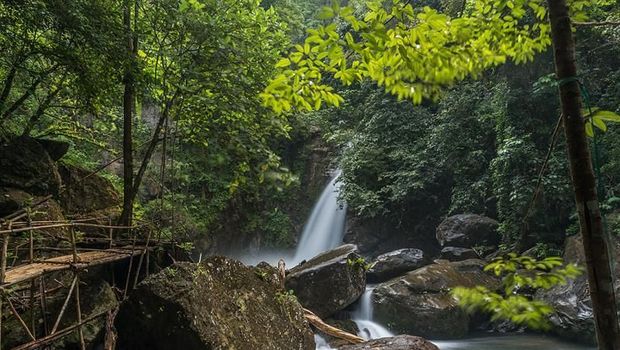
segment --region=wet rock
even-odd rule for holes
[[[281,291],[270,279],[269,275],[273,272],[247,267],[235,260],[222,257],[211,257],[199,264],[178,263],[144,280],[121,307],[116,319],[119,341],[119,349],[149,349],[156,350],[173,349],[194,350],[221,349],[314,350],[315,346],[312,332],[295,297]]]
[[[451,262],[444,260],[437,260],[435,264],[429,265],[408,273],[402,277],[391,280],[380,285],[373,292],[374,318],[397,334],[413,334],[436,339],[465,337],[469,330],[469,316],[459,307],[457,302],[448,292],[456,286],[472,287],[480,285],[493,289],[499,288],[499,280],[483,271],[484,261],[476,259],[472,259],[456,262]]]
[[[383,282],[426,265],[428,260],[425,256],[423,250],[412,248],[404,248],[380,255],[376,259],[372,266],[367,273],[368,282],[375,283]]]
[[[343,309],[358,299],[364,293],[366,281],[363,259],[356,252],[356,246],[348,244],[339,247],[319,255],[312,259],[291,269],[286,279],[286,289],[292,289],[301,304],[323,318],[328,317]]]
[[[43,146],[34,139],[29,137],[18,137],[4,144],[0,145],[0,187],[5,187],[23,190],[34,195],[46,195],[50,194],[54,195],[58,194],[61,184],[61,179],[56,168],[55,164]]]
[[[440,258],[451,261],[459,261],[469,259],[478,259],[480,258],[476,252],[472,249],[468,248],[452,247],[444,247],[440,254]]]
[[[439,350],[438,347],[429,341],[423,338],[409,335],[400,335],[398,336],[383,338],[367,341],[363,343],[352,345],[348,345],[338,348],[341,350]]]
[[[119,205],[120,200],[120,196],[110,181],[103,177],[88,170],[69,165],[59,165],[59,172],[66,189],[60,194],[60,203],[64,209],[68,214],[73,214],[90,213]]]
[[[490,218],[474,214],[459,214],[447,218],[437,227],[436,234],[437,240],[441,246],[450,246],[470,248],[479,245],[495,245],[499,243],[500,237],[497,231],[498,226],[498,222]]]
[[[546,291],[540,291],[536,294],[536,298],[543,300],[553,307],[554,311],[549,318],[552,325],[552,332],[562,337],[588,343],[595,344],[595,334],[592,304],[590,298],[586,272],[564,285],[558,285]],[[563,257],[565,262],[577,264],[585,268],[585,256],[581,239],[579,235],[567,237]],[[620,291],[620,250],[617,239],[613,239],[615,248],[614,269],[616,276],[615,290],[617,296]]]

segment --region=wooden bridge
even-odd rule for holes
[[[23,343],[12,348],[18,350],[45,348],[61,338],[77,332],[82,350],[86,348],[83,331],[84,325],[97,319],[105,318],[107,333],[111,330],[116,309],[111,309],[85,316],[82,311],[82,303],[80,295],[80,278],[90,267],[110,265],[122,262],[127,272],[122,285],[113,287],[120,299],[125,298],[129,290],[134,288],[141,278],[149,275],[149,257],[154,248],[172,244],[171,239],[165,242],[159,237],[152,239],[153,228],[145,224],[129,227],[112,225],[112,218],[91,218],[62,221],[31,221],[31,209],[45,202],[49,196],[29,207],[0,220],[0,236],[2,240],[0,271],[0,345],[3,349],[3,322],[16,321],[25,337]],[[51,319],[51,311],[47,309],[51,297],[60,295],[65,291],[66,295],[57,315]],[[41,245],[40,240],[47,235],[63,242],[65,246],[47,247]],[[62,319],[66,320],[70,302],[75,310],[74,322],[61,329]],[[105,334],[105,349],[114,349],[114,334]],[[81,229],[91,229],[91,233],[75,232]],[[11,240],[19,240],[21,244],[10,245]],[[64,233],[64,237],[57,236],[59,228]]]

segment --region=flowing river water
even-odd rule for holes
[[[275,264],[279,258],[284,258],[288,266],[294,266],[303,260],[307,260],[321,253],[339,246],[343,239],[346,214],[346,205],[338,200],[340,185],[338,178],[341,172],[336,172],[325,188],[315,205],[308,220],[305,225],[300,241],[294,253],[288,252],[273,252],[256,256],[245,256],[241,260],[252,265],[263,260]],[[566,342],[557,338],[541,335],[506,335],[502,336],[485,336],[447,341],[432,341],[442,350],[595,350],[595,347]],[[366,339],[375,339],[394,335],[382,325],[373,321],[372,293],[374,286],[369,285],[357,304],[356,308],[352,313],[352,318],[359,328],[358,335]],[[325,340],[319,335],[315,335],[318,350],[332,350]]]

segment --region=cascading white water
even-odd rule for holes
[[[315,205],[309,219],[305,225],[293,260],[295,263],[312,258],[319,254],[336,247],[342,243],[346,214],[346,204],[339,202],[338,198],[341,184],[338,180],[341,171],[338,171],[324,190]]]
[[[360,300],[356,310],[352,314],[353,321],[357,324],[359,331],[358,335],[367,340],[393,336],[394,334],[381,325],[373,321],[373,316],[372,293],[375,286],[367,286],[365,291]]]

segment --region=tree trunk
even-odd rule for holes
[[[133,201],[138,193],[140,185],[152,156],[156,147],[160,140],[160,136],[164,123],[168,118],[171,107],[172,108],[173,100],[167,102],[163,112],[162,113],[159,118],[153,133],[151,140],[148,145],[143,158],[139,169],[134,179],[133,183],[133,187],[131,192],[128,197]],[[161,185],[163,186],[163,182]],[[163,197],[163,191],[162,194]]]
[[[123,207],[119,223],[125,226],[131,226],[133,213],[133,199],[132,195],[133,189],[133,155],[132,132],[132,123],[134,100],[134,79],[133,75],[134,63],[134,36],[132,30],[130,0],[124,0],[123,12],[124,10],[123,20],[125,29],[127,48],[130,63],[127,68],[124,79],[123,112],[123,172],[124,176]]]
[[[560,81],[559,92],[573,186],[585,253],[589,287],[595,320],[598,345],[600,350],[620,350],[620,341],[616,302],[614,292],[610,257],[611,247],[604,230],[596,192],[596,181],[593,171],[589,148],[585,132],[585,123],[581,111],[581,99],[575,59],[574,45],[568,8],[565,0],[547,0],[548,2],[557,79]]]

